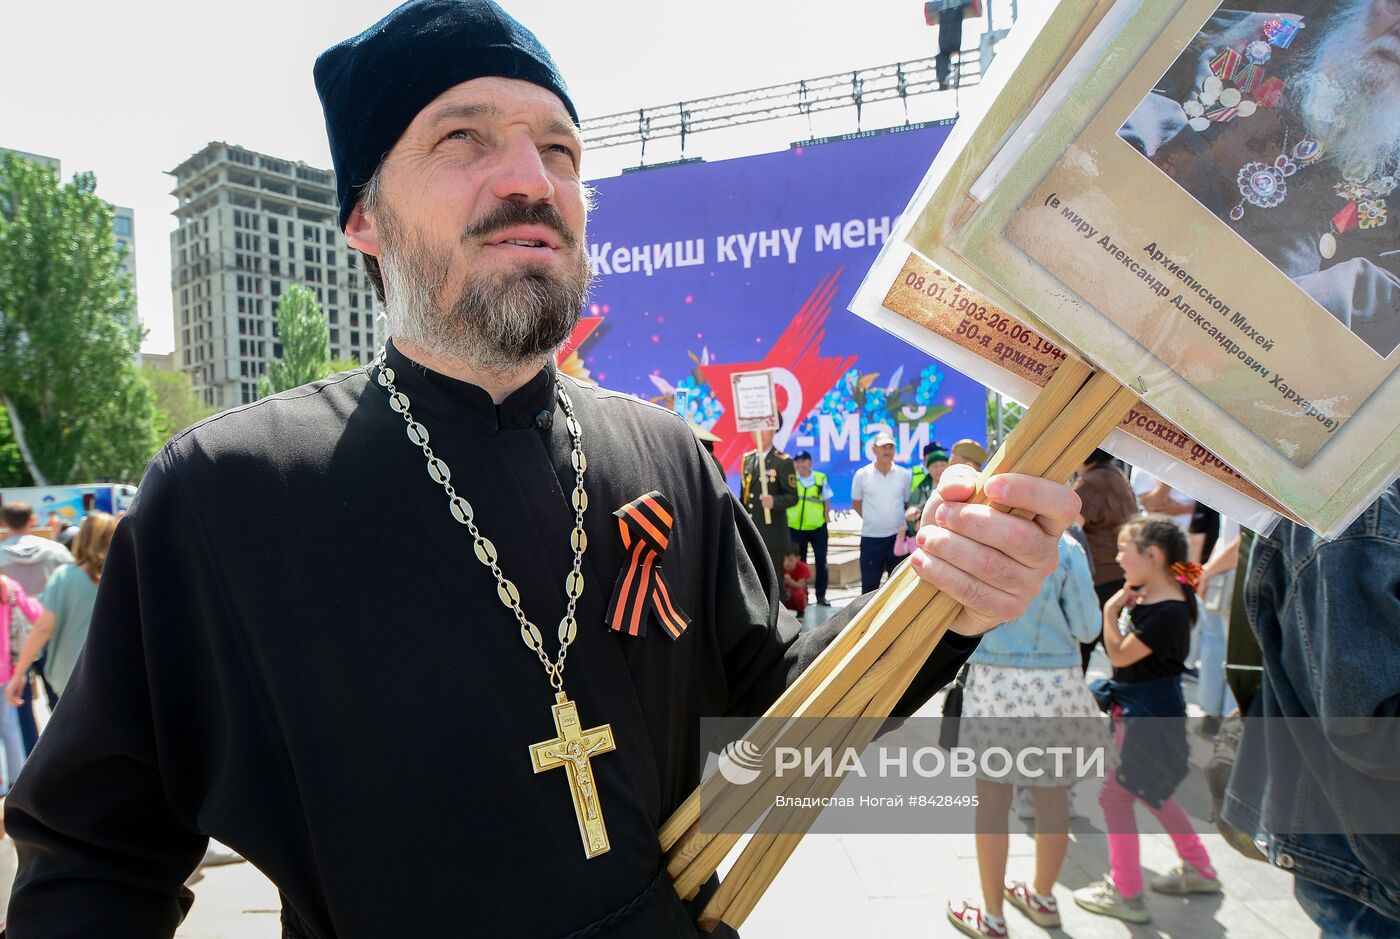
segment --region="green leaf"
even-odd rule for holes
[[[53,170],[11,154],[0,155],[0,392],[12,402],[33,462],[24,468],[32,477],[37,470],[52,485],[99,480],[135,481],[162,441],[151,388],[133,364],[142,338],[130,277],[119,271],[120,254],[112,229],[112,209],[95,196],[96,179],[86,172],[64,184]],[[0,437],[0,476],[5,475],[3,451],[21,441],[7,419]]]
[[[928,407],[924,416],[920,419],[920,423],[933,423],[951,411],[953,409],[940,405],[936,406]]]
[[[328,371],[330,359],[328,322],[311,289],[301,284],[291,284],[278,300],[274,333],[282,347],[282,356],[269,363],[266,375],[259,379],[259,397],[265,397],[322,379],[333,372]]]

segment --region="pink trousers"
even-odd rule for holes
[[[1117,781],[1115,773],[1109,772],[1106,777],[1098,799],[1105,816],[1111,873],[1114,884],[1120,895],[1131,898],[1143,891],[1143,876],[1140,861],[1139,838],[1135,815],[1135,805],[1141,800]],[[1195,831],[1188,815],[1175,798],[1170,798],[1158,809],[1143,803],[1169,834],[1180,857],[1205,878],[1214,878],[1216,874],[1203,843]],[[1115,743],[1121,750],[1123,729],[1121,721],[1115,719],[1114,735]]]

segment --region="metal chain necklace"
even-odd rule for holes
[[[556,396],[564,412],[572,444],[570,461],[577,477],[571,500],[576,520],[569,540],[573,555],[572,568],[565,581],[566,611],[558,626],[559,652],[553,662],[545,651],[542,634],[523,612],[518,589],[501,571],[497,549],[476,527],[472,505],[452,486],[450,467],[431,450],[427,429],[412,416],[409,398],[395,385],[396,373],[386,362],[386,350],[382,347],[371,366],[378,369],[377,382],[387,390],[389,406],[405,420],[408,439],[423,452],[429,477],[444,489],[452,518],[468,529],[478,561],[490,570],[496,582],[498,599],[514,614],[525,646],[538,657],[557,696],[552,708],[557,737],[529,746],[535,773],[564,766],[587,858],[591,858],[610,850],[589,758],[616,749],[610,724],[582,730],[576,703],[569,700],[563,689],[563,674],[569,646],[577,636],[576,608],[585,583],[581,568],[588,541],[582,524],[588,501],[583,482],[587,463],[581,444],[581,427],[573,411],[572,401],[562,386],[556,384]]]

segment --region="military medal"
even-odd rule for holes
[[[1229,215],[1232,220],[1239,221],[1245,216],[1245,202],[1263,208],[1271,208],[1283,203],[1287,195],[1286,179],[1297,172],[1298,166],[1286,154],[1280,153],[1270,165],[1257,161],[1248,163],[1241,167],[1237,175],[1237,187],[1243,200],[1231,209]]]
[[[564,411],[572,443],[571,462],[577,476],[571,498],[576,520],[570,539],[574,562],[565,582],[566,612],[558,627],[559,651],[552,662],[545,651],[541,630],[524,615],[517,587],[502,574],[495,545],[483,536],[475,524],[473,507],[451,484],[451,468],[431,451],[428,431],[411,415],[409,398],[395,386],[395,371],[387,365],[385,350],[381,349],[373,364],[378,370],[378,383],[388,391],[390,408],[404,417],[408,439],[424,453],[429,477],[444,488],[451,517],[469,530],[477,560],[491,571],[497,583],[497,598],[515,615],[524,645],[538,657],[556,694],[552,712],[557,737],[528,746],[529,755],[535,774],[564,767],[586,858],[592,858],[611,850],[590,759],[617,749],[608,723],[584,731],[575,704],[564,692],[562,679],[568,647],[577,636],[576,607],[585,585],[580,565],[588,542],[582,523],[588,500],[584,487],[586,460],[581,445],[581,428],[573,412],[571,400],[565,390],[556,384],[556,395]]]
[[[1353,229],[1368,230],[1385,226],[1388,220],[1388,206],[1386,198],[1397,186],[1396,170],[1392,169],[1388,172],[1360,180],[1345,178],[1333,188],[1336,194],[1348,203],[1330,219],[1329,230],[1318,239],[1318,252],[1323,259],[1330,259],[1335,256],[1337,248],[1337,237]]]
[[[1275,107],[1280,101],[1286,85],[1277,77],[1266,77],[1265,70],[1276,49],[1287,49],[1304,25],[1300,18],[1275,17],[1265,22],[1263,37],[1241,47],[1209,52],[1208,74],[1181,106],[1188,128],[1204,133],[1211,125],[1253,115],[1259,107]],[[1231,221],[1243,221],[1247,204],[1263,209],[1275,208],[1287,201],[1289,177],[1324,157],[1324,147],[1312,136],[1305,136],[1290,148],[1286,134],[1283,145],[1271,162],[1255,160],[1244,163],[1237,172],[1236,185],[1241,200],[1227,212]],[[1397,170],[1392,166],[1389,171],[1359,179],[1347,178],[1334,189],[1347,204],[1332,217],[1328,228],[1316,241],[1320,258],[1328,261],[1336,255],[1339,236],[1353,229],[1366,230],[1382,227],[1389,221],[1386,198],[1397,186]]]
[[[1242,49],[1228,48],[1211,54],[1207,75],[1181,106],[1188,127],[1197,132],[1204,132],[1214,124],[1228,123],[1236,118],[1247,118],[1255,114],[1259,107],[1273,107],[1278,102],[1283,86],[1278,78],[1266,78],[1266,64],[1271,60],[1273,47],[1286,48],[1303,24],[1289,20],[1271,20],[1265,27],[1264,38],[1247,43]],[[1269,185],[1268,179],[1261,177],[1256,181],[1266,189]]]

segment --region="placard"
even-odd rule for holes
[[[1251,0],[1225,7],[1212,0],[1118,1],[1103,12],[1091,34],[1062,68],[1057,59],[1038,87],[1002,82],[966,116],[968,150],[937,161],[891,242],[857,297],[858,312],[880,322],[891,312],[910,322],[911,302],[889,310],[912,255],[975,288],[1039,337],[1085,358],[1143,395],[1142,423],[1170,439],[1175,431],[1230,470],[1182,464],[1328,534],[1339,532],[1400,473],[1400,225],[1386,230],[1382,191],[1395,187],[1394,155],[1379,157],[1359,171],[1351,159],[1362,145],[1326,134],[1320,121],[1340,119],[1393,130],[1400,122],[1400,61],[1389,62],[1386,35],[1362,41],[1348,16],[1313,17],[1327,5],[1307,0],[1281,12]],[[1327,76],[1351,75],[1376,86],[1394,81],[1393,94],[1360,94],[1326,105]],[[1147,467],[1155,475],[1245,521],[1184,478]],[[1070,4],[1060,34],[1083,24],[1086,4]],[[1337,60],[1333,53],[1343,41],[1356,52]],[[1179,460],[1182,447],[1152,445]],[[937,306],[928,297],[915,304],[925,314]],[[1042,49],[1031,73],[1054,57]],[[1011,65],[1024,78],[1027,64]]]
[[[776,431],[780,425],[772,373],[768,369],[734,373],[731,377],[732,397],[736,413],[735,417],[736,429],[742,432],[765,431]]]
[[[910,253],[900,275],[890,286],[882,305],[1001,372],[994,384],[1006,385],[1011,377],[1037,389],[1043,388],[1069,353],[1045,335],[1021,321],[916,254]],[[1171,458],[1270,511],[1287,514],[1285,509],[1186,433],[1145,404],[1131,410],[1116,432]],[[1137,465],[1161,467],[1160,455],[1144,458],[1141,446],[1129,446]],[[1212,494],[1211,502],[1227,501],[1217,487],[1196,479],[1194,490]],[[1256,516],[1261,525],[1267,523],[1267,513]],[[1034,397],[1018,388],[1018,398]]]
[[[1374,228],[1378,204],[1361,193],[1394,188],[1394,165],[1359,172],[1368,179],[1378,171],[1389,180],[1350,183],[1304,126],[1293,128],[1288,98],[1299,95],[1280,76],[1301,87],[1312,40],[1330,41],[1336,27],[1300,31],[1301,15],[1217,10],[1215,0],[1194,0],[1183,7],[1006,226],[1005,236],[1165,366],[1296,465],[1305,468],[1392,375],[1397,365],[1395,331],[1400,322],[1400,281],[1389,267],[1400,271],[1400,225]],[[1118,356],[1102,341],[1093,350],[1115,374],[1141,368],[1136,349]],[[1393,128],[1400,117],[1399,82],[1395,94],[1371,119]],[[1338,216],[1363,206],[1360,224]],[[1169,38],[1184,33],[1190,39],[1183,51]],[[1341,198],[1342,187],[1356,188],[1355,201]],[[1341,96],[1330,107],[1347,107]]]

